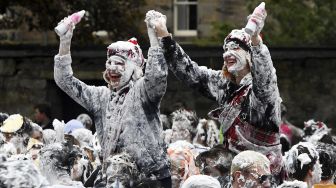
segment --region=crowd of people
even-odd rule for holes
[[[166,24],[166,16],[156,11],[148,11],[145,18],[150,44],[148,59],[144,59],[140,46],[135,38],[124,41],[115,42],[107,47],[106,69],[102,75],[108,86],[90,86],[73,76],[71,54],[70,50],[74,24],[70,24],[68,31],[60,36],[59,52],[54,59],[54,76],[56,84],[74,100],[85,108],[92,115],[93,121],[88,114],[82,114],[66,123],[57,119],[52,120],[49,112],[42,104],[35,107],[35,122],[20,114],[0,114],[0,187],[111,187],[115,188],[132,187],[196,188],[247,187],[307,187],[333,185],[335,180],[336,162],[336,138],[331,134],[331,130],[323,122],[311,120],[304,122],[304,129],[293,126],[286,118],[286,109],[282,102],[277,84],[276,72],[267,46],[263,43],[260,35],[267,15],[265,11],[255,12],[248,18],[256,24],[256,30],[250,34],[243,29],[232,30],[224,40],[223,69],[218,71],[199,66],[183,50],[168,31]],[[176,77],[196,91],[218,103],[218,108],[210,111],[208,119],[198,118],[195,111],[185,108],[180,108],[167,116],[160,113],[160,102],[166,91],[168,70],[172,71]],[[96,133],[91,131],[94,123]]]
[[[218,122],[213,120],[198,118],[195,112],[181,107],[168,116],[161,114],[160,119],[161,138],[167,146],[166,150],[169,163],[169,170],[172,182],[171,187],[177,188],[206,187],[212,188],[229,187],[311,187],[321,185],[334,185],[336,170],[336,137],[331,134],[331,129],[322,122],[311,120],[304,122],[304,129],[293,126],[285,118],[280,125],[280,135],[282,158],[281,169],[279,174],[272,173],[272,162],[259,150],[246,150],[238,153],[228,152],[220,139],[220,127]],[[9,115],[1,112],[0,143],[0,187],[153,187],[159,187],[164,185],[154,176],[147,177],[140,169],[132,155],[124,151],[117,154],[111,155],[104,159],[104,153],[97,136],[98,131],[94,133],[89,129],[92,125],[92,120],[88,114],[81,114],[76,118],[65,123],[56,119],[52,122],[53,128],[43,128],[26,117],[19,114]],[[292,139],[296,136],[300,137],[296,139]],[[297,135],[298,129],[301,133]]]

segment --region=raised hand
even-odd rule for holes
[[[73,35],[73,31],[75,27],[75,24],[73,23],[69,23],[68,27],[69,27],[65,34],[59,36],[60,38],[60,44],[59,51],[59,55],[65,55],[70,53],[71,40]],[[61,24],[63,24],[66,19],[65,17],[63,20],[58,23],[58,25]]]
[[[147,30],[150,42],[151,47],[158,46],[159,46],[159,43],[157,35],[155,29],[154,29],[155,27],[152,22],[153,22],[154,19],[156,19],[156,15],[154,14],[156,14],[154,10],[151,10],[146,13],[146,16],[145,21],[147,28]]]
[[[249,20],[247,26],[251,23],[255,24],[255,28],[254,30],[250,30],[251,33],[249,33],[251,36],[252,45],[257,46],[255,45],[259,45],[262,41],[261,36],[260,38],[260,33],[264,26],[266,17],[267,17],[267,13],[265,7],[265,3],[261,3],[258,7],[256,7],[252,14],[252,15],[249,16],[248,19]],[[245,28],[245,31],[249,31],[248,28]]]
[[[147,12],[145,22],[149,24],[149,26],[155,30],[156,34],[157,37],[161,37],[170,36],[170,34],[167,29],[166,22],[166,16],[159,12],[152,10]]]
[[[267,16],[267,14],[266,9],[265,11],[253,13],[250,17],[251,20],[256,23],[257,28],[254,34],[252,35],[258,36],[263,28],[265,23],[265,20]]]

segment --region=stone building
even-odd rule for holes
[[[210,37],[213,33],[213,24],[217,22],[218,23],[225,21],[226,22],[233,23],[238,27],[236,28],[242,27],[245,22],[248,12],[244,0],[146,0],[147,4],[144,8],[145,11],[152,9],[157,10],[163,13],[167,16],[168,23],[167,23],[169,31],[182,43],[192,43],[193,39],[198,38]]]

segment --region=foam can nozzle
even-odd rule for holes
[[[68,30],[71,23],[75,24],[79,23],[83,16],[84,16],[85,12],[85,10],[81,10],[81,11],[73,13],[73,14],[69,16],[61,23],[57,26],[55,28],[55,32],[60,36],[64,35]]]
[[[248,21],[247,25],[245,26],[245,30],[248,34],[252,35],[256,32],[257,26],[257,24],[250,18]],[[265,11],[265,2],[260,3],[254,10],[253,13],[254,14],[258,13],[263,14]]]

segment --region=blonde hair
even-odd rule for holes
[[[266,156],[258,152],[257,152],[249,150],[241,152],[237,155],[236,155],[232,161],[231,168],[231,174],[232,174],[237,171],[245,171],[258,168],[262,168],[267,167],[265,168],[270,168],[270,162]]]

